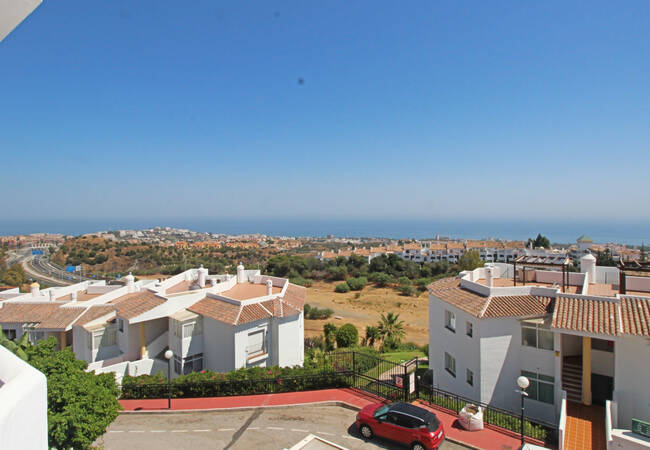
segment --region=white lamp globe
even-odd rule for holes
[[[524,376],[521,376],[517,378],[517,384],[522,390],[527,388],[528,387],[530,383],[528,378]]]
[[[167,350],[164,354],[165,358],[168,360],[170,360],[173,356],[173,352],[171,350]]]

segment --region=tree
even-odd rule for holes
[[[406,297],[414,296],[416,292],[415,288],[413,286],[409,285],[402,285],[397,287],[397,289],[402,296],[408,296]]]
[[[335,334],[337,347],[340,348],[350,347],[356,345],[358,342],[358,331],[354,325],[350,323],[347,323],[337,329]]]
[[[4,277],[4,282],[10,285],[19,287],[27,282],[27,277],[23,267],[19,264],[14,264],[5,272]]]
[[[49,445],[58,448],[89,448],[98,437],[105,433],[106,429],[117,416],[120,406],[117,400],[119,393],[113,373],[108,373],[96,375],[92,372],[86,372],[87,363],[76,359],[71,349],[67,348],[61,351],[56,351],[57,341],[53,336],[27,349],[30,364],[47,376]]]
[[[484,265],[484,263],[480,256],[479,252],[475,250],[471,250],[464,253],[459,260],[458,263],[459,268],[461,271],[466,270],[473,270]]]
[[[399,341],[405,336],[404,326],[404,321],[399,320],[399,314],[395,314],[389,311],[385,316],[382,312],[378,326],[379,334],[384,341],[389,340]]]
[[[617,265],[613,257],[612,257],[610,249],[606,248],[603,252],[599,251],[598,250],[596,258],[597,260],[596,264],[599,266],[615,266]]]
[[[334,344],[337,328],[333,323],[329,322],[324,324],[323,328],[325,339],[325,351],[332,351],[334,348]]]
[[[372,326],[366,326],[365,332],[364,345],[366,345],[370,347],[374,347],[376,340],[380,339],[380,335],[378,327]]]
[[[367,285],[368,281],[366,277],[360,277],[356,278],[350,278],[346,281],[348,285],[351,290],[359,291],[361,290]]]
[[[385,287],[390,283],[394,281],[393,277],[383,272],[377,272],[371,276],[371,280],[374,282],[377,287]]]
[[[533,247],[534,248],[542,248],[549,249],[550,247],[550,243],[549,239],[545,236],[542,236],[540,232],[534,240],[529,238],[527,242],[528,245]]]
[[[350,291],[350,287],[347,282],[342,282],[344,283],[340,283],[335,286],[335,292],[340,293],[346,293]]]

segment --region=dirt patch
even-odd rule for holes
[[[358,328],[360,336],[365,335],[365,327],[369,325],[376,325],[382,313],[392,312],[400,314],[400,319],[405,321],[406,340],[421,345],[428,343],[428,296],[425,292],[416,297],[404,297],[390,288],[383,288],[367,287],[360,291],[341,294],[333,291],[338,282],[314,282],[313,286],[307,289],[307,304],[321,308],[332,308],[335,317],[327,320],[305,320],[305,336],[313,336],[322,334],[323,325],[329,321],[339,325],[350,322]],[[355,298],[356,292],[360,292],[359,298]]]

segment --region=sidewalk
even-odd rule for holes
[[[190,398],[172,399],[172,412],[206,410],[217,410],[243,408],[274,407],[326,403],[342,403],[359,410],[370,403],[384,402],[384,399],[357,390],[345,388],[298,392],[224,397]],[[463,429],[457,423],[457,416],[444,410],[431,408],[427,404],[416,401],[417,405],[434,411],[444,427],[447,439],[470,447],[491,450],[499,450],[518,449],[520,440],[516,436],[487,428],[478,432],[470,432]],[[168,399],[145,399],[141,400],[119,400],[126,413],[149,412],[165,413],[167,411]]]

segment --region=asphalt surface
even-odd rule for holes
[[[105,434],[94,443],[99,446],[103,445],[105,450],[118,449],[261,449],[283,449],[291,447],[310,434],[314,434],[349,449],[393,449],[404,448],[395,443],[377,438],[367,442],[362,439],[354,426],[356,411],[336,406],[295,406],[297,407],[263,408],[252,410],[178,413],[134,414],[121,414],[110,426]],[[441,448],[446,450],[465,449],[465,447],[446,441]]]

